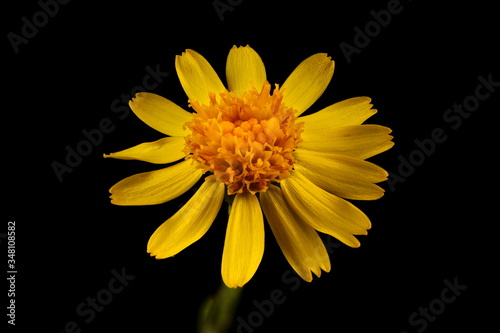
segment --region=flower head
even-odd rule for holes
[[[173,256],[202,237],[214,221],[226,195],[234,198],[230,211],[222,259],[222,279],[228,287],[242,287],[256,272],[264,251],[264,215],[288,262],[305,281],[312,281],[312,272],[319,277],[322,271],[330,271],[329,257],[317,231],[331,235],[353,248],[361,245],[355,235],[366,235],[371,224],[367,216],[346,199],[371,200],[380,198],[384,192],[376,183],[387,180],[387,171],[365,160],[392,147],[390,128],[362,123],[375,113],[369,97],[357,97],[339,102],[310,115],[300,116],[322,95],[333,75],[334,63],[326,54],[318,53],[304,60],[292,73],[281,87],[277,85],[273,89],[267,80],[263,62],[253,48],[233,46],[228,56],[226,70],[228,90],[206,59],[191,49],[176,57],[176,69],[181,83],[188,97],[189,106],[194,112],[188,112],[171,101],[152,93],[138,93],[129,104],[133,112],[149,126],[168,136],[157,141],[142,144],[104,157],[139,160],[161,164],[184,160],[166,168],[131,176],[117,183],[110,189],[112,203],[119,205],[143,205],[164,203],[186,192],[205,174],[204,182],[188,202],[154,232],[148,243],[148,252],[159,259]]]
[[[270,95],[271,85],[265,81],[261,89],[252,88],[244,93],[239,98],[235,93],[225,92],[220,94],[219,103],[214,94],[210,94],[210,105],[203,105],[196,101],[191,101],[191,106],[196,112],[191,121],[185,126],[192,131],[186,138],[186,146],[184,150],[187,157],[197,161],[197,167],[204,171],[213,173],[217,181],[227,184],[228,195],[235,194],[265,192],[269,185],[289,177],[295,161],[293,152],[300,142],[303,123],[295,124],[297,111],[282,104],[282,94],[277,87]]]

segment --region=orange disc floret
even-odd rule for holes
[[[196,101],[190,100],[190,105],[196,112],[190,122],[186,123],[186,127],[192,131],[186,138],[186,146],[184,151],[187,156],[198,163],[198,167],[207,172],[213,172],[217,180],[227,185],[228,194],[265,192],[271,182],[277,182],[290,176],[289,172],[293,167],[295,161],[293,151],[301,141],[301,135],[303,128],[303,123],[296,124],[296,110],[288,107],[282,103],[283,96],[277,85],[271,95],[270,83],[265,82],[260,92],[255,88],[243,93],[241,97],[232,92],[225,92],[217,96],[211,92],[209,105],[203,105]]]

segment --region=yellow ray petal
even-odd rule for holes
[[[303,141],[300,145],[300,148],[317,151],[337,153],[363,159],[373,156],[386,150],[392,147],[394,143],[390,141],[393,137],[388,134],[392,132],[390,128],[378,125],[359,125],[338,127],[326,130],[318,131],[308,128],[306,123],[302,136]]]
[[[146,124],[156,130],[164,134],[172,136],[185,136],[188,132],[183,129],[184,124],[192,119],[192,114],[186,111],[171,101],[156,94],[143,92],[136,94],[135,98],[129,101],[129,105],[133,112]]]
[[[370,108],[373,106],[369,97],[356,97],[344,100],[329,106],[313,114],[305,116],[299,118],[299,121],[305,121],[305,126],[314,131],[319,131],[343,126],[358,125],[362,124],[367,119],[376,113],[378,111]]]
[[[305,222],[318,231],[331,235],[351,247],[359,247],[361,243],[352,235],[366,235],[367,231],[371,226],[369,219],[363,212],[347,201],[325,191],[307,179],[300,173],[292,171],[291,177],[281,181],[281,187],[285,198],[290,206]]]
[[[170,218],[157,228],[149,240],[147,247],[147,252],[159,259],[170,257],[178,253],[201,238],[209,229],[217,215],[222,203],[224,196],[224,184],[220,182],[216,181],[214,177],[208,177],[198,190],[186,204]]]
[[[332,77],[334,69],[334,61],[324,53],[319,53],[311,56],[299,64],[286,80],[280,89],[283,93],[283,102],[286,106],[291,107],[297,110],[299,115],[309,108],[323,93],[330,81]]]
[[[239,47],[233,46],[228,55],[226,66],[226,74],[229,90],[236,93],[240,98],[244,92],[250,90],[253,86],[259,91],[266,80],[266,73],[264,65],[259,55],[248,45],[244,47]]]
[[[294,166],[295,170],[303,175],[315,184],[325,190],[331,193],[344,198],[358,200],[373,200],[378,199],[383,196],[385,190],[374,184],[383,181],[387,180],[388,173],[382,168],[370,162],[348,156],[331,153],[319,152],[311,151],[303,149],[298,149],[293,153],[297,160]]]
[[[176,161],[184,157],[185,153],[182,151],[185,145],[185,141],[184,137],[166,137],[153,142],[142,143],[133,147],[117,152],[108,154],[104,154],[104,158],[112,158],[128,160],[139,160],[157,164],[164,164]]]
[[[209,93],[211,92],[217,95],[227,90],[226,89],[215,71],[206,59],[194,50],[187,49],[181,56],[176,56],[175,65],[180,82],[189,100],[195,100],[203,104],[209,105]]]
[[[183,161],[172,166],[159,170],[137,174],[126,178],[120,181],[110,189],[111,197],[111,203],[118,205],[150,205],[163,203],[173,199],[183,194],[195,184],[202,177],[202,171],[194,166],[191,161]]]
[[[229,217],[224,246],[221,271],[224,283],[230,288],[242,287],[255,273],[261,261],[264,250],[264,232],[263,217],[259,202],[256,196],[248,193],[237,194],[233,202]]]
[[[281,189],[276,186],[272,185],[264,192],[260,193],[260,201],[265,215],[275,237],[285,257],[292,267],[302,279],[308,282],[312,280],[311,270],[318,278],[321,274],[321,269],[329,273],[330,269],[330,259],[323,243],[316,231],[310,226],[298,217],[289,206],[283,196]]]

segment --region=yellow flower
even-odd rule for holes
[[[226,194],[234,197],[229,216],[222,259],[222,279],[229,288],[241,287],[251,279],[258,267],[264,252],[264,214],[280,247],[291,266],[306,281],[312,281],[312,272],[319,277],[322,271],[330,271],[330,259],[317,231],[331,235],[351,247],[359,247],[360,243],[354,235],[366,235],[371,223],[365,214],[345,199],[372,200],[380,198],[385,191],[374,183],[386,180],[388,175],[384,169],[365,160],[392,147],[391,129],[378,125],[361,124],[376,112],[368,97],[357,97],[338,102],[310,115],[300,117],[322,94],[333,76],[334,62],[324,53],[314,54],[298,65],[281,87],[276,85],[272,92],[261,57],[250,47],[233,47],[229,52],[226,68],[228,90],[206,59],[191,49],[176,57],[175,66],[182,86],[188,97],[193,113],[188,112],[171,101],[153,93],[138,93],[130,103],[131,109],[144,123],[168,136],[155,142],[144,143],[104,157],[139,160],[161,164],[184,160],[159,170],[137,174],[124,179],[110,189],[112,203],[118,205],[148,205],[164,203],[188,191],[204,174],[208,175],[198,190],[186,204],[155,231],[148,242],[147,252],[159,259],[173,256],[202,237],[214,221]]]

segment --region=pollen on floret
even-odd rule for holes
[[[190,99],[190,106],[197,112],[193,114],[193,119],[184,125],[190,130],[190,134],[185,137],[186,145],[184,151],[189,159],[193,159],[204,172],[212,172],[218,181],[226,183],[228,194],[265,192],[271,182],[278,182],[289,177],[295,161],[293,151],[301,141],[301,135],[303,128],[303,123],[296,123],[297,111],[287,106],[282,103],[283,96],[277,84],[271,95],[271,85],[265,81],[260,92],[255,87],[244,93],[240,97],[232,92],[224,92],[217,96],[213,93],[209,93],[210,101],[209,106]]]

